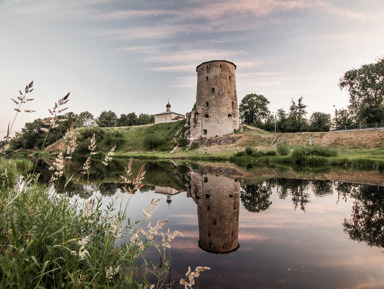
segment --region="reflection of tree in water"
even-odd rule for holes
[[[243,205],[247,210],[251,212],[258,213],[263,211],[269,208],[272,203],[270,200],[270,197],[272,194],[271,186],[267,184],[251,184],[245,186],[241,193],[240,197]]]
[[[121,190],[123,184],[121,183],[115,183],[109,182],[111,183],[105,182],[100,184],[99,189],[102,195],[104,195],[111,196],[115,194],[117,190]]]
[[[276,181],[278,193],[281,199],[285,199],[289,193],[292,195],[292,200],[294,204],[294,210],[300,205],[301,210],[305,211],[305,205],[311,201],[309,201],[308,186],[310,185],[310,181],[306,180],[294,179],[277,179]]]
[[[357,241],[366,243],[371,246],[384,247],[384,187],[364,185],[361,185],[359,189],[352,195],[355,199],[354,205],[352,209],[352,214],[350,219],[345,219],[343,224],[344,226],[344,231],[349,234],[350,238]]]
[[[272,180],[274,181],[276,185],[277,191],[278,194],[280,199],[284,199],[288,196],[289,192],[288,190],[289,184],[289,182],[292,180],[286,179],[275,179],[277,180]],[[271,183],[272,185],[272,182]]]
[[[314,194],[320,197],[332,194],[333,193],[332,188],[332,181],[326,180],[313,180],[312,182]]]
[[[347,182],[345,182],[337,181],[339,182],[335,182],[335,188],[338,193],[338,201],[339,203],[340,199],[345,201],[346,202],[348,198],[348,196],[350,196],[353,191],[356,191],[357,186]]]
[[[305,211],[305,206],[310,202],[309,199],[309,195],[305,190],[300,187],[298,187],[297,190],[293,191],[292,194],[292,200],[294,204],[295,211],[300,203],[300,209],[304,211]]]

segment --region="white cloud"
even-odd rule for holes
[[[124,40],[128,41],[144,39],[158,39],[167,38],[175,34],[185,31],[182,27],[175,26],[171,25],[162,26],[158,26],[152,25],[154,26],[143,27],[139,27],[123,29],[117,29],[103,30],[95,31],[93,35],[105,37],[111,40]]]

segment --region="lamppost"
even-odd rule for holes
[[[332,106],[335,108],[335,130],[337,130],[338,125],[337,114],[337,110],[335,105]]]
[[[277,122],[276,113],[274,112],[272,112],[272,114],[274,117],[274,131],[276,135],[277,129]]]

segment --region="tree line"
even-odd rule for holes
[[[102,111],[98,118],[94,118],[94,115],[88,111],[85,111],[78,114],[72,112],[68,112],[58,117],[61,125],[52,129],[52,133],[50,133],[45,141],[45,145],[49,145],[62,138],[73,123],[76,128],[84,127],[89,127],[93,126],[108,127],[142,125],[154,123],[154,116],[152,115],[142,113],[137,116],[134,112],[126,114],[121,114],[119,118],[113,111]],[[32,122],[26,123],[24,127],[12,139],[10,143],[12,149],[27,149],[40,148],[44,142],[45,136],[44,129],[48,129],[48,125],[38,118]]]
[[[264,129],[269,131],[290,132],[313,131],[328,131],[332,128],[337,129],[382,126],[384,125],[384,57],[375,63],[363,65],[358,69],[353,69],[347,72],[340,78],[339,83],[340,89],[348,91],[349,97],[349,105],[345,108],[336,109],[333,117],[329,114],[321,112],[315,112],[307,119],[307,105],[304,104],[303,97],[301,97],[296,101],[292,99],[288,112],[283,109],[277,110],[276,114],[272,115],[268,108],[269,102],[265,96],[253,93],[245,96],[242,100],[239,107],[240,117],[243,123]]]

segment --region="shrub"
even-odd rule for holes
[[[18,172],[22,174],[26,174],[33,169],[34,164],[29,160],[25,159],[16,159],[15,162],[16,167]]]
[[[253,154],[255,150],[250,147],[246,147],[245,152],[247,155],[252,155]]]
[[[192,144],[189,150],[194,150],[199,148],[199,144],[197,143],[192,143]]]
[[[254,151],[252,154],[252,156],[257,158],[260,157],[264,156],[264,153],[261,151]]]
[[[373,160],[367,159],[353,159],[349,161],[349,164],[352,168],[366,170],[372,170],[378,168],[379,168],[379,163]]]
[[[124,136],[122,132],[114,129],[115,130],[110,130],[106,131],[104,139],[105,139],[105,146],[107,147],[111,147],[115,146],[119,147],[123,142],[124,144]]]
[[[304,163],[306,166],[317,167],[324,166],[328,165],[328,159],[326,157],[318,156],[310,156],[305,158]]]
[[[277,147],[277,152],[282,156],[286,156],[290,153],[290,149],[288,145],[284,143],[280,144],[278,144]]]
[[[154,150],[158,147],[166,143],[167,141],[163,138],[159,137],[155,135],[149,135],[151,136],[147,136],[144,140],[144,144],[146,148],[150,150]]]
[[[11,187],[15,184],[17,175],[17,169],[15,161],[3,159],[4,158],[0,158],[0,185],[2,188],[6,188]]]
[[[277,155],[276,151],[272,150],[268,151],[267,151],[263,154],[266,156],[276,156]]]
[[[299,147],[295,149],[292,153],[292,157],[296,160],[300,161],[303,158],[309,156],[316,156],[329,157],[333,157],[337,156],[337,151],[326,147],[316,146],[308,146],[304,147]]]
[[[327,147],[319,146],[311,146],[313,147],[309,147],[309,151],[311,155],[323,156],[326,157],[333,157],[337,156],[337,151],[333,149]]]
[[[307,155],[309,155],[308,151],[303,147],[301,147],[294,149],[294,151],[292,153],[292,157],[294,160],[294,162],[299,162],[303,160]]]
[[[156,148],[156,150],[161,151],[169,151],[173,150],[174,146],[173,142],[167,142],[165,143],[164,143]]]
[[[177,142],[180,147],[183,147],[188,145],[189,143],[188,139],[184,138],[179,138]]]

